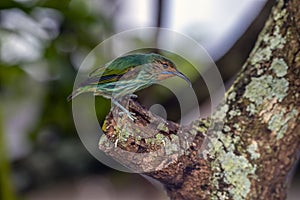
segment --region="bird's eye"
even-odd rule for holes
[[[163,64],[163,68],[166,69],[168,68],[168,65],[167,64]]]

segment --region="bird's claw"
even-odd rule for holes
[[[137,119],[134,115],[136,114],[132,112],[127,112],[121,111],[123,112],[119,112],[119,115],[121,115],[125,114],[133,121]]]
[[[129,94],[129,96],[128,94],[129,98],[133,99],[137,99],[138,96],[135,94]]]
[[[118,143],[119,139],[116,139],[115,143],[114,141],[114,147],[117,148]]]
[[[132,115],[134,115],[136,114],[129,111],[124,107],[117,101],[113,99],[112,98],[112,102],[122,110],[123,111],[119,112],[119,116],[121,114],[126,114],[133,122],[136,118]]]

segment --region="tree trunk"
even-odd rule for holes
[[[236,200],[249,199],[286,199],[289,174],[296,163],[300,142],[300,16],[300,5],[298,0],[278,0],[274,6],[271,14],[258,38],[254,48],[231,88],[227,91],[224,101],[212,115],[210,119],[200,119],[193,122],[188,126],[183,127],[173,122],[165,121],[146,110],[133,99],[126,99],[130,111],[136,113],[137,119],[133,122],[125,116],[116,115],[119,109],[114,107],[106,119],[103,128],[107,137],[103,136],[99,145],[100,149],[129,167],[156,179],[162,183],[171,199],[232,199]]]

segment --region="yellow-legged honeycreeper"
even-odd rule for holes
[[[132,119],[134,119],[130,112],[121,105],[117,100],[119,98],[128,95],[132,95],[136,91],[140,90],[160,81],[171,77],[178,76],[182,78],[191,86],[190,80],[183,74],[177,70],[175,64],[164,56],[153,53],[148,54],[132,54],[120,57],[95,70],[89,75],[88,79],[83,82],[79,86],[67,99],[70,100],[82,93],[89,92],[93,92],[97,96],[102,96],[106,98],[111,99],[114,104],[120,108]]]

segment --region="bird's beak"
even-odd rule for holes
[[[182,73],[176,70],[177,71],[165,71],[161,73],[166,74],[172,74],[177,76],[183,79],[188,83],[191,88],[192,86],[192,84],[188,78]]]

